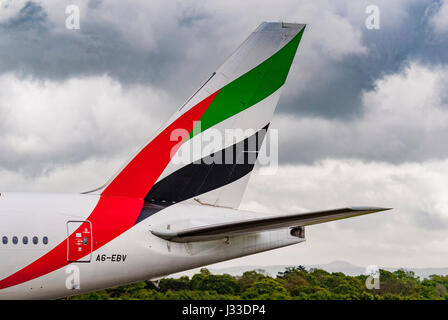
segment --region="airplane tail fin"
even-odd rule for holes
[[[140,198],[147,201],[171,203],[194,199],[201,203],[237,208],[239,204],[255,162],[250,154],[255,154],[255,158],[263,140],[279,98],[281,89],[285,81],[306,25],[302,24],[263,22],[239,47],[185,103],[155,135],[153,139],[137,153],[118,174],[103,187],[97,190],[104,196],[114,196]],[[220,139],[233,130],[231,139]]]

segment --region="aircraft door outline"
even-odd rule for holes
[[[90,263],[92,258],[93,244],[92,225],[90,221],[76,221],[72,220],[67,222],[67,262],[86,263]]]

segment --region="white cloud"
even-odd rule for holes
[[[306,159],[310,164],[282,166],[276,176],[254,176],[250,183],[244,206],[249,209],[271,212],[298,212],[352,205],[394,206],[394,211],[311,227],[307,229],[308,243],[247,258],[238,264],[269,264],[275,263],[308,264],[344,259],[360,265],[375,264],[389,266],[446,266],[448,261],[445,257],[448,202],[445,198],[447,193],[448,153],[444,143],[448,138],[448,110],[446,92],[448,67],[427,67],[412,62],[408,67],[396,74],[386,76],[375,82],[374,89],[364,92],[362,101],[363,113],[359,118],[347,122],[309,117],[296,118],[278,117],[274,122],[281,130],[280,157],[289,157],[290,162]],[[168,116],[178,103],[172,96],[177,93],[140,85],[124,87],[109,76],[73,77],[65,81],[39,81],[4,73],[0,78],[0,191],[52,191],[77,192],[98,186],[113,174]],[[267,0],[257,1],[181,2],[137,1],[132,4],[115,0],[99,2],[97,9],[89,8],[89,1],[71,1],[81,7],[81,29],[89,23],[100,30],[110,27],[113,35],[122,36],[130,45],[146,52],[161,50],[169,55],[171,49],[181,50],[186,75],[191,79],[200,72],[198,66],[222,62],[220,54],[226,56],[263,20],[309,23],[301,45],[300,56],[292,70],[289,90],[304,92],[321,81],[338,61],[349,56],[364,55],[368,52],[362,38],[365,16],[365,3],[348,4],[343,1],[285,1],[278,5]],[[379,1],[382,29],[407,16],[405,2]],[[41,1],[54,27],[51,32],[76,32],[65,30],[65,2]],[[446,31],[446,2],[432,20],[437,31]],[[18,8],[0,12],[0,23],[18,12]],[[95,44],[95,33],[86,35]],[[179,78],[178,70],[174,70],[175,77]]]
[[[373,161],[377,160],[394,162],[415,161],[437,158],[444,158],[448,156],[448,150],[445,146],[448,135],[448,108],[446,90],[446,86],[448,82],[448,68],[444,66],[425,67],[417,63],[410,63],[410,65],[397,74],[388,75],[376,81],[374,89],[363,93],[362,104],[363,112],[361,116],[352,120],[342,121],[311,117],[304,117],[300,118],[281,116],[273,120],[273,127],[282,128],[279,133],[281,141],[280,160],[286,157],[288,161],[299,160],[312,161],[318,159],[336,157],[349,157],[360,158]]]
[[[149,139],[151,133],[157,129],[173,109],[169,97],[163,91],[154,89],[148,86],[139,86],[123,87],[116,81],[106,76],[75,78],[62,82],[46,81],[41,82],[28,79],[19,79],[13,74],[0,75],[0,155],[0,168],[23,173],[27,176],[37,176],[60,166],[76,166],[85,161],[95,159],[103,159],[106,163],[110,157],[126,157]],[[2,188],[7,186],[2,182]],[[69,183],[64,186],[70,188]]]
[[[307,242],[294,247],[243,259],[235,262],[240,265],[249,265],[253,264],[270,265],[274,261],[281,261],[281,264],[303,264],[326,263],[335,260],[345,260],[360,265],[376,264],[382,266],[407,267],[443,267],[448,265],[448,258],[444,258],[448,242],[445,237],[448,220],[448,160],[434,161],[396,165],[384,163],[367,163],[357,160],[325,160],[312,165],[290,166],[282,166],[275,176],[253,175],[244,198],[243,208],[250,210],[262,210],[266,212],[285,213],[294,213],[358,205],[393,207],[393,210],[355,218],[307,227]]]
[[[319,1],[315,2],[303,1],[284,1],[273,8],[272,2],[267,0],[261,1],[248,1],[242,2],[237,0],[215,3],[209,3],[208,7],[210,12],[214,12],[217,22],[232,19],[233,23],[230,25],[226,23],[221,23],[221,27],[217,25],[218,28],[226,28],[229,34],[237,34],[244,30],[249,31],[262,21],[280,21],[304,23],[308,23],[306,35],[307,46],[316,53],[317,52],[337,58],[350,53],[361,54],[366,53],[366,48],[362,45],[360,29],[363,25],[352,25],[347,18],[340,15],[341,9],[345,5],[330,1]],[[248,16],[247,12],[252,12]],[[363,15],[363,12],[358,13]]]
[[[0,23],[7,21],[9,19],[17,14],[24,6],[27,1],[25,0],[0,0]]]
[[[236,264],[256,264],[267,265],[272,259],[287,264],[303,264],[326,263],[335,260],[346,260],[359,265],[376,264],[382,266],[407,267],[442,267],[448,265],[448,258],[443,258],[447,246],[446,231],[448,224],[448,157],[445,146],[448,135],[448,110],[446,102],[446,87],[448,71],[446,67],[426,67],[412,62],[408,67],[396,74],[386,76],[376,82],[374,89],[365,92],[362,99],[364,112],[361,117],[350,122],[335,121],[319,118],[295,118],[279,117],[277,123],[280,136],[288,140],[279,151],[279,157],[301,157],[303,153],[316,153],[311,164],[281,166],[275,176],[253,175],[244,199],[243,208],[278,213],[291,213],[360,205],[391,207],[395,210],[308,228],[308,242],[295,247],[259,255],[231,263]],[[382,157],[389,162],[379,161]]]
[[[71,164],[53,165],[48,166],[52,169],[34,176],[30,176],[19,171],[0,169],[0,192],[25,192],[72,193],[77,193],[89,191],[101,186],[121,167],[126,159],[126,155],[115,155],[105,159],[92,157],[86,160]]]
[[[210,51],[210,46],[217,46],[221,50],[234,51],[236,42],[238,44],[263,21],[281,21],[305,23],[310,23],[307,32],[307,38],[308,46],[314,54],[325,55],[338,60],[346,54],[365,54],[367,49],[362,45],[360,29],[364,27],[364,23],[350,23],[356,19],[348,19],[340,13],[345,4],[327,0],[315,2],[290,0],[284,1],[280,5],[272,6],[272,2],[268,0],[248,1],[243,2],[235,0],[220,2],[189,1],[187,5],[184,1],[133,1],[132,5],[118,0],[112,0],[101,3],[95,8],[89,7],[87,0],[79,0],[73,2],[80,7],[81,15],[81,24],[86,23],[112,28],[120,33],[130,44],[148,51],[157,51],[159,43],[171,37],[176,40],[179,35],[190,40],[185,50],[195,50],[199,46],[203,54]],[[52,0],[39,2],[48,13],[55,29],[61,31],[64,27],[66,3]],[[354,12],[355,16],[365,16],[363,9],[359,12]],[[199,45],[197,39],[208,41],[206,45]]]
[[[448,262],[440,258],[446,244],[445,230],[447,225],[448,160],[427,161],[396,164],[381,162],[364,162],[354,159],[329,159],[308,165],[282,166],[276,176],[253,176],[245,200],[244,208],[269,212],[299,212],[352,205],[368,205],[394,207],[394,211],[307,228],[308,242],[294,247],[254,256],[229,264],[266,264],[266,257],[284,264],[308,264],[326,262],[333,260],[347,260],[360,265],[375,264],[387,266],[442,266]],[[0,186],[3,191],[83,191],[101,184],[114,173],[134,150],[145,141],[175,106],[165,92],[142,86],[123,87],[107,76],[76,78],[61,82],[20,79],[11,74],[0,76],[0,148],[3,168],[0,172]],[[360,154],[384,152],[401,153],[420,150],[434,146],[436,141],[442,142],[446,134],[447,110],[444,106],[443,90],[446,79],[446,68],[429,68],[413,63],[400,73],[387,76],[377,82],[374,89],[365,93],[363,99],[365,111],[361,119],[347,123],[316,118],[287,119],[282,117],[278,119],[282,130],[291,134],[295,147],[308,153],[310,145],[326,139],[322,148],[327,157],[338,155],[343,158],[354,149]],[[281,154],[293,152],[280,149]]]
[[[439,9],[431,18],[431,22],[434,28],[435,32],[440,34],[442,33],[446,33],[448,30],[448,4],[446,1],[442,1],[442,3]]]

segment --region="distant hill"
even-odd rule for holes
[[[261,273],[274,277],[276,276],[278,272],[284,271],[288,267],[298,266],[296,265],[274,265],[266,266],[249,265],[245,266],[239,266],[224,268],[208,268],[214,274],[229,274],[233,276],[238,276],[247,271],[251,271],[255,270]],[[321,269],[331,273],[336,272],[341,272],[347,275],[353,276],[365,274],[365,267],[357,266],[345,261],[334,261],[327,264],[304,265],[307,270],[314,268]],[[422,278],[427,278],[431,275],[435,274],[440,275],[448,275],[448,268],[400,268],[386,267],[378,266],[382,269],[392,272],[401,269],[412,271],[418,276]],[[176,278],[186,275],[191,276],[196,273],[201,268],[197,268],[184,272],[174,274],[169,276]]]

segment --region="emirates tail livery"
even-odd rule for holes
[[[305,28],[303,24],[281,23],[262,23],[228,59],[172,117],[136,155],[105,185],[95,190],[81,194],[36,194],[2,193],[0,199],[0,299],[53,299],[149,279],[156,279],[169,274],[205,265],[299,243],[305,241],[304,226],[371,213],[388,209],[373,207],[352,207],[308,213],[277,215],[237,210],[254,164],[249,158],[256,159]],[[195,149],[195,144],[200,142],[211,132],[224,135],[234,128],[244,133],[236,139],[227,139],[218,150]],[[217,154],[225,154],[225,161],[217,161]]]

